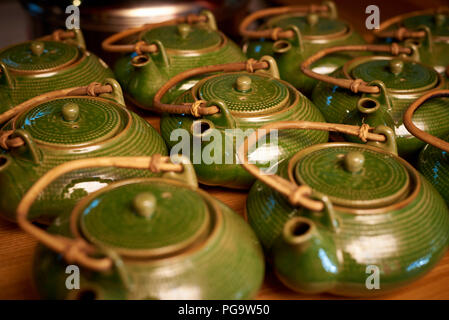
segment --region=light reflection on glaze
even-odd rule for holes
[[[389,256],[393,252],[398,251],[397,241],[396,237],[392,235],[384,234],[386,235],[370,236],[361,236],[357,238],[351,239],[353,240],[346,245],[344,251],[346,251],[357,263],[362,264],[369,264],[373,261]]]
[[[71,199],[73,195],[76,191],[80,190],[84,192],[91,193],[96,191],[108,185],[108,182],[94,181],[83,181],[85,182],[80,182],[75,184],[67,190],[64,194],[64,198],[67,199]]]
[[[321,261],[323,267],[327,272],[335,274],[338,272],[338,268],[337,267],[329,258],[323,248],[319,249],[318,255]]]

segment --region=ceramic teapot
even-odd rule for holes
[[[374,34],[382,41],[389,43],[396,42],[403,44],[412,43],[417,46],[421,57],[421,61],[428,65],[433,66],[438,72],[443,73],[446,65],[449,65],[449,57],[447,53],[449,49],[449,7],[441,7],[439,8],[413,12],[401,15],[387,20],[381,24],[379,30],[374,30]]]
[[[180,74],[165,84],[155,96],[154,106],[164,113],[161,119],[160,127],[162,136],[172,153],[180,153],[189,157],[193,163],[199,180],[203,184],[236,188],[249,188],[255,179],[241,167],[236,155],[236,149],[247,134],[265,124],[277,120],[295,120],[324,121],[322,115],[311,102],[291,85],[279,79],[279,75],[275,60],[271,57],[263,57],[260,61],[248,60],[248,62],[226,64],[193,69]],[[286,131],[275,137],[270,135],[266,142],[251,153],[252,159],[268,170],[284,160],[292,150],[327,141],[329,135],[325,132],[296,132]],[[165,93],[172,87],[190,77],[206,74],[210,74],[183,94],[171,104],[165,104],[161,102]]]
[[[166,147],[161,137],[147,122],[126,108],[120,86],[115,80],[107,79],[104,84],[94,83],[86,87],[70,88],[52,92],[36,97],[21,104],[8,111],[8,115],[11,119],[0,132],[0,190],[9,190],[0,194],[0,214],[10,220],[15,220],[17,205],[24,194],[36,180],[52,168],[64,162],[87,157],[111,155],[120,156],[136,156],[151,155],[157,153],[166,154]],[[30,219],[37,219],[41,222],[47,222],[65,210],[70,210],[73,204],[82,197],[116,180],[136,176],[147,176],[149,172],[126,170],[114,170],[110,168],[99,170],[82,170],[73,172],[58,179],[37,200],[30,214]],[[6,119],[2,114],[1,120]]]
[[[394,132],[390,127],[378,126],[374,131],[366,124],[360,127],[346,125],[293,122],[266,125],[267,132],[274,129],[306,129],[329,130],[363,137],[367,144],[340,142],[315,145],[301,150],[279,167],[278,175],[261,174],[259,168],[247,163],[246,147],[258,139],[256,135],[250,136],[240,149],[239,154],[246,169],[259,179],[249,191],[246,209],[248,221],[255,231],[271,261],[278,278],[292,290],[308,293],[329,293],[347,296],[365,296],[381,294],[408,284],[429,271],[444,255],[448,247],[449,213],[445,202],[427,180],[423,177],[406,161],[392,153],[395,149]],[[375,270],[379,276],[379,286],[374,279],[367,279]]]
[[[399,154],[403,157],[410,159],[414,157],[425,144],[409,133],[405,128],[402,121],[403,115],[409,104],[430,90],[448,87],[448,81],[432,68],[417,61],[416,46],[404,47],[394,44],[390,46],[384,45],[347,46],[329,48],[321,51],[304,62],[301,67],[304,73],[321,81],[314,90],[312,100],[320,110],[327,121],[331,122],[361,125],[366,122],[372,126],[387,125],[395,130]],[[441,100],[435,99],[426,109],[420,110],[416,113],[414,121],[421,127],[425,127],[428,132],[437,136],[441,136],[449,133],[449,128],[444,121],[435,120],[449,118],[449,110]],[[380,55],[359,57],[347,62],[343,67],[329,76],[318,74],[310,69],[310,65],[325,55],[335,52],[355,51],[378,53]],[[347,137],[351,141],[360,142],[351,137]]]
[[[173,164],[168,157],[111,157],[86,159],[69,162],[54,168],[37,181],[24,197],[18,208],[18,220],[21,227],[42,242],[45,246],[39,246],[34,260],[34,277],[37,289],[44,299],[82,299],[86,298],[105,299],[250,299],[256,294],[263,281],[265,264],[261,247],[254,233],[241,217],[228,207],[198,188],[194,170],[189,162],[179,157],[173,158]],[[129,179],[114,183],[91,194],[78,203],[71,214],[59,217],[46,233],[27,220],[28,211],[40,192],[57,178],[72,171],[90,167],[110,167],[142,169],[162,173],[161,177]],[[66,268],[70,263],[80,266],[80,290],[68,290],[66,286]]]
[[[411,133],[419,139],[427,143],[423,150],[420,152],[417,164],[418,169],[430,182],[439,192],[449,205],[449,160],[447,154],[449,151],[449,134],[440,139],[425,132],[418,128],[413,122],[413,113],[422,105],[424,109],[428,105],[427,101],[433,98],[439,98],[446,97],[444,99],[446,107],[449,107],[449,90],[436,90],[430,92],[414,102],[409,108],[404,115],[404,124],[409,131]]]
[[[52,35],[36,40],[13,45],[0,50],[0,114],[16,105],[43,93],[70,87],[84,86],[94,81],[103,81],[107,78],[112,78],[113,74],[107,65],[98,57],[86,50],[81,30],[65,31],[57,30]]]
[[[244,51],[248,57],[258,59],[265,55],[274,56],[279,66],[281,78],[292,84],[308,97],[311,93],[317,81],[306,76],[297,70],[296,66],[310,56],[323,48],[347,44],[362,44],[366,41],[346,22],[339,19],[335,3],[331,1],[324,1],[322,5],[298,6],[291,6],[265,9],[255,12],[242,21],[240,28],[240,34],[247,40],[244,46]],[[340,67],[354,55],[350,53],[340,53],[327,57],[313,66],[316,71],[320,73],[328,74]],[[256,30],[249,30],[248,27],[257,20],[270,17],[262,27]]]
[[[150,24],[124,31],[107,38],[102,45],[105,51],[128,53],[117,61],[114,70],[117,77],[131,101],[141,108],[155,111],[152,105],[154,95],[163,84],[179,73],[192,68],[220,63],[244,61],[245,57],[240,48],[217,29],[215,19],[212,13],[207,10],[198,15],[190,15],[165,22],[156,24]],[[192,79],[187,83],[181,83],[178,88],[173,88],[167,97],[171,100],[193,85],[198,80]],[[118,45],[114,43],[139,32],[138,41],[133,44]]]

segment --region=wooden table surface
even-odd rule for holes
[[[31,266],[33,253],[37,242],[18,228],[13,224],[0,219],[0,299],[38,299],[37,294],[31,280]],[[388,1],[362,0],[358,1],[350,0],[336,0],[341,16],[355,25],[356,29],[363,32],[364,24],[364,8],[371,3],[380,6],[382,20],[406,11],[411,11],[444,4],[448,5],[447,0],[402,0]],[[379,299],[449,299],[449,253],[447,253],[437,266],[429,273],[414,283],[396,292],[379,297]],[[256,299],[339,299],[339,297],[328,295],[308,295],[298,294],[284,287],[275,277],[267,266],[266,280]],[[241,191],[234,191],[215,188],[205,188],[214,196],[228,205],[240,214],[243,214],[246,197],[246,193]],[[159,129],[159,118],[138,112],[148,120],[155,128]],[[300,1],[279,0],[280,2],[295,3]],[[314,2],[305,0],[300,3],[307,3]]]

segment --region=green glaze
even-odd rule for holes
[[[188,187],[183,183],[164,178],[150,178],[125,180],[111,185],[84,199],[73,211],[83,235],[115,261],[113,269],[107,272],[96,272],[80,267],[80,290],[67,290],[65,285],[67,264],[61,256],[42,246],[38,247],[34,260],[34,278],[38,291],[44,299],[81,299],[85,298],[106,299],[248,299],[254,297],[263,282],[265,265],[262,250],[256,236],[243,219],[228,207],[196,188]],[[143,194],[152,194],[156,203],[153,214],[149,218],[141,216],[134,208],[135,198]],[[69,214],[61,217],[49,228],[49,232],[73,237],[69,227]]]
[[[400,27],[404,27],[411,31],[424,30],[426,33],[426,37],[421,39],[406,39],[402,42],[397,42],[401,44],[413,43],[417,46],[419,53],[420,61],[435,68],[438,72],[443,73],[445,69],[449,64],[449,56],[447,53],[449,49],[449,14],[447,13],[433,14],[424,14],[412,15],[385,29],[387,31],[392,31],[396,30]],[[394,41],[390,38],[380,40],[389,43]]]
[[[430,182],[441,195],[449,205],[449,161],[446,152],[439,149],[431,145],[426,145],[424,149],[420,153],[418,161],[418,169]],[[445,141],[449,141],[449,135],[444,138]]]
[[[4,112],[16,105],[43,93],[70,87],[84,86],[96,81],[101,82],[108,78],[113,78],[113,73],[102,60],[86,50],[81,44],[70,42],[42,41],[31,41],[8,47],[0,51],[0,113]],[[82,36],[79,30],[77,36]]]
[[[261,73],[236,72],[214,75],[202,80],[194,87],[180,96],[174,103],[192,102],[196,100],[204,100],[211,104],[220,105],[222,110],[219,114],[204,117],[197,119],[190,115],[176,115],[164,114],[161,119],[161,133],[169,148],[173,148],[182,140],[178,136],[172,137],[174,129],[183,129],[189,134],[190,144],[190,157],[194,165],[199,181],[204,184],[222,186],[233,188],[249,188],[255,179],[241,167],[237,159],[236,149],[248,134],[253,130],[274,121],[303,120],[320,122],[324,120],[321,114],[309,100],[289,84],[283,81]],[[249,154],[251,159],[257,159],[258,165],[262,167],[267,167],[266,161],[276,165],[282,162],[295,150],[314,144],[328,141],[328,133],[320,131],[309,131],[287,130],[279,132],[277,141],[271,142],[269,135],[264,146]],[[222,156],[213,159],[213,163],[207,163],[201,155],[211,153],[211,149],[222,150]],[[199,152],[194,153],[194,134],[200,144]],[[230,145],[234,144],[234,149],[227,148],[226,142]],[[212,133],[216,133],[221,139],[216,139]],[[246,90],[238,87],[243,84]],[[205,130],[210,128],[215,130]]]
[[[25,142],[25,146],[0,151],[2,162],[0,169],[0,190],[10,190],[0,195],[0,211],[5,218],[14,221],[16,207],[22,197],[35,181],[52,168],[67,161],[89,157],[112,156],[147,156],[157,153],[167,155],[165,144],[159,135],[149,124],[132,112],[126,109],[122,102],[121,90],[115,101],[106,94],[102,97],[73,97],[53,99],[34,106],[22,112],[9,122],[4,130],[15,128],[13,136],[20,136]],[[150,171],[139,171],[128,169],[101,168],[80,170],[63,176],[50,185],[35,203],[30,213],[30,218],[46,222],[60,214],[71,209],[74,203],[82,197],[116,180],[128,177],[151,176]],[[116,91],[121,89],[114,80],[108,80],[109,83],[116,84]]]
[[[334,72],[331,76],[339,78],[361,79],[370,84],[380,88],[380,94],[373,94],[353,93],[348,89],[342,88],[328,83],[320,82],[313,91],[312,100],[328,122],[352,124],[360,125],[366,123],[372,126],[387,125],[395,130],[399,155],[408,159],[415,157],[425,143],[416,138],[408,132],[403,123],[403,114],[411,103],[424,94],[436,88],[448,88],[448,82],[433,69],[422,64],[401,58],[395,58],[384,56],[375,57],[361,57],[348,62],[344,67]],[[420,128],[436,136],[441,137],[449,132],[446,120],[449,116],[449,112],[445,98],[438,98],[424,104],[426,108],[421,108],[414,114],[413,121]],[[350,141],[359,142],[359,138],[347,137]]]
[[[169,79],[182,72],[193,68],[211,65],[245,61],[246,58],[237,45],[215,28],[215,23],[208,22],[191,25],[178,25],[157,27],[144,32],[140,35],[140,39],[149,44],[153,43],[158,46],[159,52],[138,56],[134,53],[124,56],[117,60],[114,69],[117,78],[130,98],[141,108],[152,110],[153,97],[162,85],[166,83]],[[166,101],[171,101],[177,97],[186,90],[191,88],[199,79],[197,76],[179,84],[166,94]],[[208,19],[213,19],[212,15],[208,12]]]
[[[280,40],[276,42],[268,39],[264,39],[247,41],[244,47],[244,51],[248,57],[258,59],[263,56],[268,55],[273,56],[277,61],[282,79],[292,84],[305,95],[310,97],[313,89],[317,81],[306,76],[300,71],[300,64],[310,56],[323,49],[335,46],[361,44],[365,43],[363,39],[350,25],[336,17],[319,17],[313,13],[313,16],[318,18],[316,22],[308,15],[288,14],[270,18],[261,28],[281,27],[285,30],[290,29],[295,30],[296,37],[290,40]],[[354,55],[350,53],[341,53],[327,56],[311,66],[313,70],[323,74],[329,74],[341,66],[347,61],[351,59]]]
[[[449,214],[445,202],[427,180],[405,161],[376,147],[346,142],[312,146],[301,151],[287,162],[281,164],[278,175],[297,183],[300,174],[302,179],[313,184],[313,199],[323,201],[324,211],[314,212],[301,207],[293,207],[284,196],[259,181],[254,184],[249,193],[246,210],[248,221],[258,236],[275,269],[276,274],[283,283],[294,290],[307,293],[319,293],[326,292],[347,296],[364,296],[379,295],[409,284],[429,271],[444,255],[448,246]],[[379,289],[368,289],[365,282],[374,271],[366,268],[373,265],[379,268]],[[349,172],[345,158],[348,155],[364,165],[361,171]],[[350,200],[348,204],[338,206],[334,198]],[[321,166],[326,160],[331,163],[326,166]],[[316,160],[307,159],[311,154]],[[360,161],[360,154],[364,157],[364,161]],[[411,181],[405,182],[406,176]]]

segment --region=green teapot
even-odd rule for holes
[[[179,73],[192,68],[220,63],[245,61],[245,57],[240,48],[221,32],[217,30],[215,19],[212,13],[207,10],[198,15],[190,15],[161,23],[144,25],[144,26],[123,31],[108,38],[102,43],[103,49],[110,52],[128,53],[117,60],[114,69],[117,78],[132,102],[141,108],[155,111],[152,104],[154,95],[163,84]],[[189,82],[179,84],[178,88],[173,88],[167,96],[168,101],[172,101],[177,96],[194,85],[199,80],[191,78]],[[120,40],[126,38],[139,32],[138,41],[132,44],[114,44]]]
[[[107,65],[98,57],[86,50],[81,30],[65,31],[57,30],[52,35],[36,40],[13,45],[0,50],[0,114],[16,105],[43,93],[70,87],[84,86],[94,81],[103,81],[107,78],[112,78],[113,74]]]
[[[378,295],[405,286],[428,272],[447,252],[449,236],[449,213],[445,202],[431,184],[407,162],[393,153],[396,148],[393,129],[381,125],[374,129],[365,124],[361,127],[326,123],[312,125],[300,122],[274,123],[265,127],[267,131],[293,128],[304,129],[328,130],[363,137],[367,144],[340,142],[315,145],[301,150],[279,167],[278,175],[261,174],[258,168],[248,162],[245,148],[258,140],[256,135],[251,135],[238,152],[246,169],[259,179],[250,190],[246,204],[247,219],[259,238],[273,265],[277,277],[287,286],[296,291],[315,294],[324,292],[346,296],[365,296]]]
[[[236,155],[236,149],[246,136],[261,126],[272,121],[291,120],[325,121],[322,115],[311,102],[291,85],[279,79],[279,75],[275,60],[271,57],[263,57],[260,61],[248,60],[247,62],[226,64],[193,69],[180,74],[165,84],[155,96],[154,106],[163,112],[160,125],[162,137],[171,150],[171,154],[181,153],[189,158],[193,164],[200,182],[208,185],[248,189],[255,180],[241,167]],[[270,135],[264,143],[251,153],[251,158],[267,170],[274,168],[288,156],[292,150],[328,141],[328,132],[305,132],[286,131],[277,136]],[[203,76],[204,78],[174,101],[174,104],[165,104],[161,102],[166,92],[178,83],[195,76]]]
[[[38,247],[34,261],[34,280],[41,297],[48,299],[248,299],[254,297],[263,282],[265,265],[262,250],[255,234],[242,218],[231,209],[198,188],[194,170],[188,160],[179,157],[171,158],[159,156],[149,157],[117,157],[95,158],[72,161],[54,168],[37,181],[24,197],[18,208],[18,220],[21,227],[44,244]],[[58,217],[47,233],[29,222],[27,215],[32,204],[42,190],[63,174],[89,167],[148,169],[161,174],[160,177],[128,179],[116,182],[93,193],[81,200],[70,214]],[[67,276],[68,265],[79,267],[79,291],[67,286]]]
[[[449,107],[449,90],[434,90],[423,96],[412,104],[409,107],[404,115],[404,124],[411,134],[412,134],[427,144],[420,153],[417,163],[417,168],[430,182],[439,192],[449,205],[449,161],[447,153],[449,150],[449,134],[440,139],[429,134],[418,128],[413,122],[413,114],[422,104],[424,108],[427,101],[433,98],[441,98],[443,97],[446,107]]]
[[[260,10],[250,15],[243,20],[239,29],[241,34],[246,40],[243,50],[249,58],[258,59],[264,55],[274,56],[279,66],[281,78],[294,86],[307,96],[310,96],[317,81],[306,76],[297,70],[296,66],[313,54],[322,49],[334,46],[349,44],[362,44],[366,41],[346,22],[339,19],[335,3],[331,1],[324,1],[322,5],[276,7]],[[338,53],[321,60],[312,67],[317,73],[330,74],[354,56],[350,53]],[[249,30],[248,28],[255,20],[270,17],[258,30]]]
[[[0,190],[9,190],[0,194],[0,212],[2,217],[14,221],[16,217],[16,207],[22,197],[35,181],[52,168],[67,161],[89,157],[110,155],[121,156],[136,156],[151,155],[157,153],[166,154],[166,147],[161,137],[147,122],[126,108],[120,86],[115,80],[107,79],[104,84],[94,83],[86,87],[71,88],[50,92],[27,101],[8,111],[8,116],[12,119],[0,130]],[[119,179],[138,176],[148,176],[150,172],[145,172],[125,169],[115,170],[108,168],[99,170],[80,170],[61,177],[44,192],[35,203],[30,214],[31,219],[46,223],[64,211],[70,210],[75,202],[86,195]],[[2,114],[1,120],[5,120]]]
[[[439,8],[413,12],[401,15],[387,20],[381,24],[379,30],[374,30],[374,34],[381,41],[389,43],[396,42],[403,44],[412,43],[417,46],[422,62],[435,68],[438,72],[443,73],[446,66],[449,65],[449,57],[447,53],[449,49],[449,7],[441,7]]]
[[[312,100],[328,122],[342,123],[359,125],[366,123],[372,126],[383,125],[389,126],[395,130],[399,154],[408,159],[413,159],[425,144],[409,133],[404,126],[402,119],[405,111],[411,102],[431,90],[448,87],[447,79],[430,67],[418,62],[416,46],[404,47],[394,44],[390,45],[343,46],[323,50],[304,62],[301,67],[304,73],[311,77],[320,80],[312,95]],[[428,132],[437,136],[442,136],[449,133],[449,129],[445,121],[439,120],[449,117],[449,110],[441,99],[436,99],[425,108],[416,113],[414,120],[420,127],[425,127]],[[359,57],[347,62],[343,67],[329,76],[318,74],[310,69],[310,65],[325,55],[335,52],[354,51],[370,51],[379,55]],[[359,142],[357,138],[347,137],[350,141]]]

